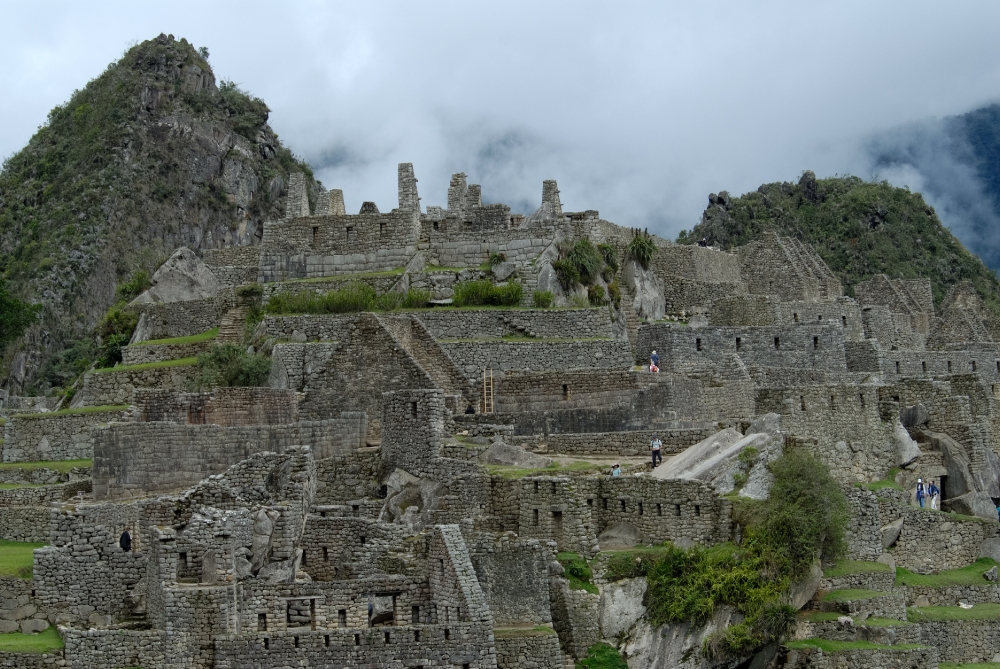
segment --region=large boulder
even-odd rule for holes
[[[513,466],[529,468],[543,468],[551,465],[552,459],[532,453],[517,445],[509,444],[501,440],[497,440],[481,454],[479,459],[482,464]]]
[[[615,643],[621,633],[627,632],[647,611],[642,602],[647,588],[646,578],[634,578],[606,584],[602,587],[600,593],[600,609],[599,620],[601,635],[605,639]]]
[[[928,409],[921,403],[899,409],[900,410],[900,421],[903,426],[907,428],[920,426],[926,424],[930,419],[930,414]]]
[[[386,480],[386,499],[379,516],[380,521],[403,525],[408,531],[418,532],[433,521],[433,513],[438,507],[441,497],[448,491],[441,483],[416,477],[401,469],[395,469]]]
[[[642,537],[640,531],[635,526],[628,523],[620,522],[608,526],[598,537],[598,543],[601,550],[617,550],[630,548],[634,547],[640,543]]]
[[[893,431],[893,440],[895,448],[896,458],[896,464],[900,466],[908,465],[921,455],[920,449],[917,443],[912,439],[902,423],[900,421],[896,421]]]
[[[152,287],[134,299],[133,304],[180,302],[207,298],[216,296],[221,286],[217,278],[195,253],[186,247],[181,247],[152,275]]]
[[[945,503],[952,512],[963,515],[979,517],[987,520],[998,521],[998,512],[989,495],[983,492],[971,492],[945,501]]]
[[[893,545],[897,540],[901,532],[904,522],[904,518],[901,517],[885,525],[880,528],[883,549],[887,549]]]
[[[643,269],[635,260],[630,260],[625,263],[622,273],[622,282],[634,309],[639,318],[651,321],[661,320],[665,313],[665,298],[663,281],[650,269]]]

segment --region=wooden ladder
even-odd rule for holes
[[[488,370],[483,370],[483,394],[482,413],[494,413],[494,385],[492,368]]]

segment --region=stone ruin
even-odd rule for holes
[[[539,210],[525,218],[501,204],[483,204],[481,187],[454,174],[443,206],[422,207],[412,165],[399,166],[399,206],[383,214],[371,201],[347,215],[341,190],[331,190],[310,205],[300,174],[289,183],[287,218],[265,224],[259,245],[207,251],[202,259],[183,248],[154,276],[154,287],[133,304],[141,319],[119,367],[88,372],[66,412],[46,398],[3,397],[2,482],[20,484],[0,489],[0,539],[47,544],[34,552],[33,577],[0,579],[0,632],[36,632],[57,625],[66,649],[43,655],[0,653],[0,667],[429,667],[563,669],[603,640],[624,651],[632,668],[705,665],[697,651],[706,629],[653,630],[642,614],[643,579],[611,582],[602,577],[607,551],[648,544],[711,545],[735,539],[732,495],[765,498],[771,483],[767,465],[786,448],[809,449],[843,485],[851,510],[848,558],[867,567],[805,585],[799,607],[842,614],[838,619],[802,618],[796,636],[876,643],[837,654],[773,648],[753,666],[936,667],[938,662],[987,662],[1000,652],[1000,628],[990,618],[907,623],[908,605],[971,606],[1000,602],[995,568],[977,585],[948,588],[898,586],[892,569],[931,574],[1000,556],[996,503],[1000,496],[1000,328],[969,284],[959,284],[936,306],[928,282],[878,276],[857,286],[851,299],[818,254],[798,240],[770,234],[732,253],[653,238],[657,251],[647,268],[625,256],[633,232],[602,219],[597,211],[565,212],[555,181],[545,181]],[[255,304],[280,293],[331,290],[362,281],[379,293],[427,290],[434,308],[334,315],[268,315],[252,330],[245,323]],[[588,307],[580,287],[563,288],[553,267],[564,245],[583,239],[612,246],[623,262],[611,280],[621,287],[621,302]],[[238,343],[272,359],[268,386],[193,390],[194,357],[220,341]],[[522,283],[523,304],[507,308],[448,308],[458,282]],[[598,594],[571,587],[558,553],[576,553],[592,562]],[[918,508],[912,494],[918,478],[941,481],[943,511]],[[646,459],[653,434],[663,439],[664,465],[652,471]],[[551,291],[557,308],[534,308],[533,292]],[[125,553],[117,543],[124,528],[131,528],[133,550]],[[660,355],[660,373],[646,368],[652,350]],[[69,468],[30,463],[87,460]],[[830,603],[826,592],[862,592]],[[625,464],[623,476],[607,476],[613,461]],[[756,460],[739,458],[752,445]]]

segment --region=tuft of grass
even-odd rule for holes
[[[523,288],[519,283],[509,283],[502,285],[494,285],[488,280],[460,282],[454,286],[453,303],[457,306],[515,306],[521,303]]]
[[[904,568],[898,568],[896,572],[896,585],[917,586],[935,588],[941,588],[950,586],[991,585],[983,578],[982,573],[998,563],[989,558],[981,558],[972,564],[961,568],[943,571],[937,574],[930,575],[916,574]]]
[[[592,576],[592,571],[586,560],[577,553],[559,553],[556,558],[563,566],[565,570],[564,574],[569,582],[570,588],[577,590],[583,590],[592,594],[599,594],[598,588],[591,582]]]
[[[35,543],[0,540],[0,576],[12,576],[28,580],[32,577],[33,563],[33,551],[46,545],[45,543]]]
[[[132,346],[167,345],[177,345],[198,343],[214,339],[218,334],[218,327],[206,332],[189,336],[151,340],[136,343]]]
[[[164,368],[192,365],[197,364],[197,357],[190,357],[166,361],[147,363],[132,365],[120,365],[116,367],[100,368],[96,369],[91,373],[112,373],[138,371],[149,369]]]
[[[35,488],[44,487],[45,484],[17,483],[0,483],[0,490],[8,490],[26,488]]]
[[[210,350],[197,356],[199,374],[196,382],[197,388],[262,386],[266,384],[271,368],[271,358],[259,355],[250,355],[242,348],[230,343],[212,346]]]
[[[554,301],[554,297],[552,291],[541,291],[537,290],[533,292],[533,305],[538,308],[550,308]]]
[[[0,463],[0,470],[6,470],[21,469],[27,471],[39,469],[49,469],[57,471],[61,473],[67,473],[72,469],[80,467],[92,467],[92,460],[88,459],[79,459],[77,460],[52,461],[17,462],[13,463]]]
[[[73,409],[67,409],[51,412],[23,414],[15,414],[13,417],[24,419],[36,419],[75,415],[82,415],[109,412],[115,412],[127,409],[129,405],[103,405],[99,406],[84,407]]]
[[[628,664],[617,650],[612,646],[606,643],[597,643],[589,648],[587,657],[582,660],[576,665],[577,669],[628,669]]]
[[[36,634],[13,633],[5,634],[0,634],[0,652],[13,653],[46,653],[64,648],[63,641],[55,627],[51,626],[44,631]]]
[[[626,250],[626,257],[637,262],[644,269],[649,269],[649,265],[657,250],[656,246],[648,232],[636,230]]]
[[[882,572],[887,572],[891,571],[889,565],[877,562],[869,561],[841,560],[834,565],[823,570],[824,577],[829,578],[834,578],[854,574]]]
[[[974,604],[971,609],[966,609],[956,606],[907,607],[907,620],[911,622],[921,622],[963,620],[1000,620],[1000,604],[994,603]]]

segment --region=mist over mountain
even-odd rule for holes
[[[979,256],[994,271],[1000,269],[1000,104],[993,104],[961,115],[928,120],[899,127],[870,139],[864,146],[877,177],[922,193],[927,201],[932,204],[943,222],[964,245]]]

